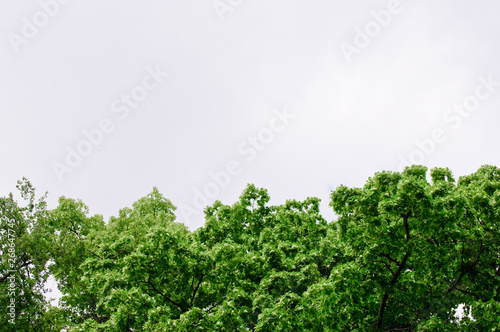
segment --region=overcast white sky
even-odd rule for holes
[[[154,185],[179,208],[177,216],[193,230],[203,224],[203,214],[195,207],[201,193],[209,191],[208,200],[234,204],[248,182],[268,189],[274,204],[314,196],[321,198],[324,215],[330,222],[334,217],[328,206],[330,190],[341,184],[360,187],[375,171],[399,169],[401,158],[431,167],[450,167],[456,176],[469,174],[484,164],[500,165],[498,149],[500,110],[500,22],[498,1],[432,0],[423,1],[241,0],[145,0],[141,1],[119,0],[53,0],[31,1],[6,0],[0,2],[0,151],[0,196],[15,191],[16,181],[26,176],[41,193],[49,191],[49,208],[56,208],[58,196],[83,199],[92,212],[108,218],[151,191]],[[68,149],[87,156],[68,158]],[[93,131],[93,145],[82,131]],[[211,172],[219,174],[219,184],[211,177]],[[453,108],[465,102],[466,108]]]

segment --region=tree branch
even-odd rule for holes
[[[456,290],[465,294],[471,295],[472,296],[477,300],[482,300],[486,302],[489,300],[485,299],[482,298],[478,295],[469,291],[461,289],[461,288],[456,287],[455,290]]]
[[[382,325],[383,321],[383,317],[384,313],[387,303],[388,297],[389,299],[389,294],[386,292],[383,297],[379,308],[377,323],[376,328],[379,329]]]
[[[28,260],[30,261],[26,261],[18,267],[17,266],[17,270],[18,270],[28,265],[33,263],[33,260]],[[6,275],[1,278],[0,277],[0,282],[5,282],[8,277],[10,277],[11,274],[12,276],[12,272],[8,272]]]
[[[383,321],[384,312],[386,308],[388,299],[389,299],[389,294],[390,293],[386,292],[383,297],[379,308],[377,323],[376,328],[378,329],[382,327]],[[410,255],[410,254],[411,253],[407,252],[399,265],[398,269],[394,275],[393,278],[390,283],[391,285],[392,286],[396,284],[398,278],[402,272],[405,267],[406,262]]]
[[[390,273],[394,276],[394,273],[393,273],[390,265],[382,260],[372,260],[374,261],[370,261],[374,263],[378,262],[384,264],[388,269]]]
[[[478,262],[481,255],[483,245],[481,244],[479,250],[478,256],[477,256],[475,261],[469,266],[464,269],[460,275],[455,281],[447,290],[447,292],[450,292],[454,290],[458,285],[460,281],[465,275],[473,270],[475,266]]]
[[[182,312],[186,312],[188,310],[181,305],[172,300],[163,293],[157,289],[151,281],[151,276],[149,276],[148,279],[148,281],[139,281],[142,283],[148,284],[155,292],[162,296],[162,298],[166,300],[172,304],[178,307]]]
[[[398,266],[401,264],[396,260],[390,257],[390,255],[386,254],[381,254],[381,256],[382,256],[393,262]]]
[[[197,285],[194,289],[194,291],[191,299],[190,306],[191,307],[193,306],[194,300],[197,292],[200,286],[205,275],[205,274],[202,273],[199,281]]]
[[[410,255],[410,254],[408,251],[403,258],[402,262],[401,263],[392,280],[391,281],[391,285],[393,285],[396,283],[399,276],[405,267],[406,262]]]

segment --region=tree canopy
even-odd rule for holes
[[[268,191],[249,184],[236,203],[228,206],[219,201],[205,208],[205,225],[193,231],[175,220],[175,206],[156,189],[105,223],[101,215],[90,216],[86,205],[79,200],[61,197],[55,210],[47,209],[44,196],[36,201],[34,187],[25,178],[17,184],[25,205],[15,201],[12,195],[0,199],[1,232],[0,237],[0,288],[0,331],[201,331],[500,331],[500,168],[484,165],[473,174],[455,179],[448,168],[428,168],[416,165],[406,168],[402,173],[385,171],[374,174],[362,188],[350,188],[342,185],[331,192],[330,205],[337,216],[336,220],[326,221],[319,211],[320,199],[312,197],[302,201],[290,200],[281,205],[271,205]],[[44,297],[44,286],[49,276],[54,276],[63,295],[57,308]],[[466,314],[460,320],[455,314],[460,305]],[[9,315],[11,301],[15,302],[14,315]],[[15,316],[15,324],[8,322]]]

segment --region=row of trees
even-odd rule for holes
[[[61,197],[57,208],[48,211],[44,197],[36,200],[33,186],[25,179],[17,186],[27,204],[19,205],[11,195],[0,199],[1,234],[0,299],[0,330],[5,331],[191,331],[499,331],[500,320],[500,168],[485,165],[476,172],[455,181],[449,169],[412,166],[401,172],[380,172],[371,177],[362,188],[339,187],[331,193],[331,206],[339,218],[328,223],[319,212],[319,198],[309,198],[304,201],[291,200],[280,206],[269,205],[268,191],[249,185],[236,203],[230,206],[218,202],[206,208],[206,221],[204,226],[194,231],[175,221],[174,206],[155,189],[105,223],[101,215],[89,216],[87,207],[79,200]],[[49,276],[54,276],[63,295],[59,307],[51,307],[44,295],[44,286]],[[13,297],[15,301],[15,324],[9,323],[10,304]],[[14,267],[9,266],[9,249],[13,240],[15,245]],[[466,316],[460,320],[455,317],[455,310],[463,303]],[[9,292],[10,279],[15,281],[15,295]]]

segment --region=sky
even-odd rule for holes
[[[290,199],[321,198],[323,215],[329,220],[335,218],[328,205],[330,191],[339,185],[362,186],[368,177],[381,170],[397,171],[410,164],[423,164],[429,167],[450,167],[456,176],[472,173],[484,164],[500,165],[497,151],[500,96],[500,21],[496,18],[500,5],[493,1],[299,1],[254,1],[232,0],[210,1],[116,1],[43,0],[39,1],[2,1],[0,9],[0,92],[1,196],[15,191],[16,181],[26,176],[41,194],[47,191],[49,207],[54,208],[60,195],[83,200],[93,214],[102,214],[106,220],[156,187],[177,206],[176,216],[192,230],[203,225],[203,208],[217,200],[233,205],[249,182],[267,189],[275,205]]]
[[[16,182],[26,176],[37,189],[39,195],[48,192],[48,208],[56,208],[59,196],[81,199],[93,214],[102,214],[106,220],[156,188],[177,206],[177,219],[193,230],[203,225],[203,208],[217,200],[232,205],[250,182],[269,191],[272,204],[282,204],[288,199],[320,198],[323,216],[329,221],[336,218],[328,205],[330,192],[340,185],[361,187],[373,173],[384,170],[398,171],[411,164],[450,168],[456,177],[474,172],[483,164],[500,165],[498,149],[500,113],[500,5],[497,1],[431,0],[413,1],[251,0],[141,0],[56,0],[24,1],[6,0],[0,2],[0,196],[16,191]]]

